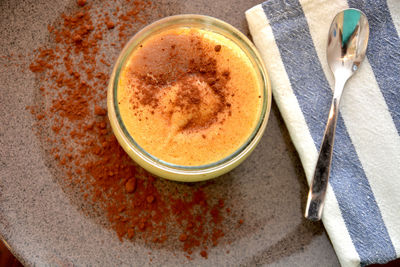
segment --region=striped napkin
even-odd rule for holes
[[[340,112],[337,124],[336,138],[330,179],[323,216],[323,221],[342,266],[355,266],[386,262],[400,257],[400,62],[400,0],[285,0],[269,0],[245,12],[253,39],[265,62],[271,79],[273,95],[283,117],[302,162],[309,184],[312,178],[331,102],[334,80],[326,61],[326,51],[328,32],[332,20],[337,12],[349,7],[358,8],[367,15],[370,27],[370,35],[366,59],[358,71],[347,83],[342,97]]]

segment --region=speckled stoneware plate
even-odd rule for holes
[[[338,266],[338,261],[321,224],[308,222],[302,216],[307,188],[302,168],[276,106],[273,104],[266,132],[253,154],[240,166],[228,174],[216,179],[211,183],[189,185],[160,180],[159,185],[165,189],[174,188],[181,194],[200,186],[204,188],[210,199],[224,198],[226,203],[238,217],[230,216],[224,222],[224,236],[216,247],[208,247],[208,260],[201,257],[198,250],[194,249],[191,260],[187,259],[178,242],[168,242],[163,245],[155,245],[138,240],[120,242],[115,232],[101,222],[104,215],[88,213],[82,194],[64,186],[62,182],[64,175],[46,151],[55,144],[49,144],[46,138],[52,131],[44,129],[41,135],[37,135],[35,117],[25,108],[40,103],[49,104],[38,94],[41,81],[28,69],[35,49],[44,45],[52,45],[47,26],[57,21],[62,13],[67,13],[79,8],[75,1],[34,1],[2,0],[0,4],[0,109],[0,235],[20,261],[26,265],[57,265],[61,266],[80,265],[110,266],[133,265],[137,266],[154,265],[165,265],[172,266],[186,264],[198,266],[235,265],[257,265],[266,264],[280,266],[294,265],[321,266]],[[161,17],[177,14],[190,13],[209,15],[226,21],[248,35],[244,11],[261,2],[257,1],[239,1],[218,0],[214,1],[158,1],[147,20],[151,22]],[[125,1],[110,1],[107,8],[114,11],[117,5],[122,9],[129,7]],[[106,52],[108,59],[116,58],[119,50],[111,46]],[[105,3],[87,0],[96,7],[104,8]],[[238,227],[237,218],[244,218],[244,223]]]

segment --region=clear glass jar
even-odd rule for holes
[[[149,25],[137,33],[127,44],[122,51],[115,65],[110,79],[107,98],[108,114],[114,134],[122,147],[135,162],[148,171],[158,176],[175,181],[191,182],[207,180],[221,175],[231,170],[240,164],[253,150],[261,138],[266,127],[270,111],[271,101],[271,88],[269,79],[265,67],[257,50],[244,34],[232,26],[222,21],[212,17],[200,15],[190,15],[179,15],[164,18]],[[230,155],[216,162],[210,164],[198,166],[185,166],[169,163],[157,158],[150,154],[137,144],[126,128],[120,115],[118,105],[117,97],[119,76],[130,55],[134,49],[150,36],[163,30],[175,28],[173,27],[182,27],[195,28],[214,32],[222,35],[234,43],[247,55],[253,66],[257,74],[258,80],[262,89],[261,99],[262,107],[257,124],[249,138]]]

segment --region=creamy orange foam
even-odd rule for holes
[[[199,29],[175,28],[154,35],[148,38],[132,52],[123,68],[118,83],[117,96],[121,118],[127,130],[137,144],[150,154],[166,162],[186,166],[198,166],[218,161],[230,155],[246,142],[257,125],[262,110],[262,88],[254,68],[246,54],[234,43],[220,34]]]

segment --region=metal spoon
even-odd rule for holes
[[[329,66],[335,78],[335,85],[331,107],[315,170],[313,179],[311,184],[306,207],[305,216],[309,220],[317,221],[321,219],[330,171],[336,126],[339,108],[339,104],[343,89],[347,81],[357,70],[364,59],[367,47],[369,34],[369,26],[368,21],[364,13],[356,9],[347,9],[338,13],[333,20],[329,32],[327,50],[327,58]]]

